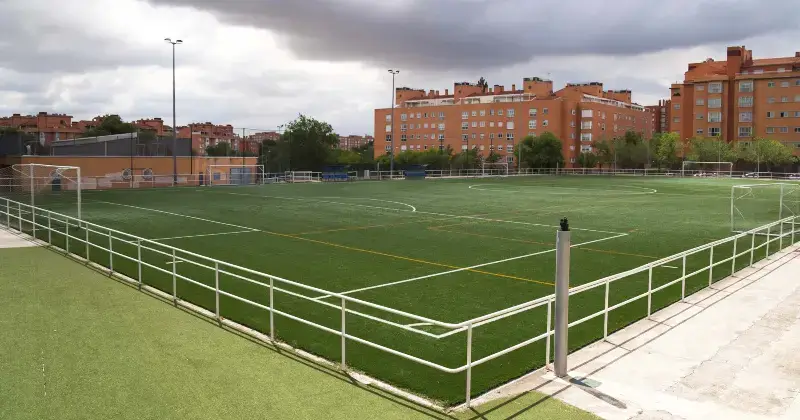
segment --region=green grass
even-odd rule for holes
[[[541,254],[350,294],[354,297],[441,321],[457,323],[553,293],[555,229],[561,216],[569,217],[574,244],[592,242],[572,249],[571,285],[584,284],[730,235],[730,190],[743,180],[610,177],[528,177],[500,179],[301,184],[227,188],[190,188],[128,191],[86,191],[82,213],[86,220],[146,238],[157,239],[175,247],[329,291],[345,292],[537,253]],[[464,401],[465,374],[446,374],[351,341],[347,343],[347,366],[449,405]],[[348,313],[347,333],[453,368],[466,364],[466,332],[434,339]],[[472,357],[476,360],[545,332],[547,319],[545,306],[474,329]],[[543,365],[545,358],[545,342],[539,341],[472,369],[472,393],[476,395]],[[290,293],[316,298],[321,293],[276,284],[275,308],[339,331],[341,327],[340,301],[328,298],[313,302]],[[340,338],[282,316],[275,316],[275,333],[281,340],[337,362],[341,358]],[[269,334],[269,313],[224,296],[220,298],[221,315]],[[235,268],[220,276],[220,289],[268,306],[269,290],[239,279],[236,274],[267,282]],[[604,308],[604,289],[600,287],[575,296],[570,305],[570,319],[577,320]],[[610,306],[647,291],[646,272],[611,284],[609,299]],[[609,314],[609,333],[646,316],[647,302],[643,298]],[[603,316],[570,329],[570,347],[575,350],[603,336]],[[214,311],[214,293],[178,279],[177,296]],[[771,197],[761,198],[763,205],[749,207],[748,222],[758,226],[776,219],[778,205]],[[177,274],[214,286],[214,273],[185,261],[176,266]],[[144,266],[143,282],[172,294],[172,275]],[[664,307],[681,298],[679,283],[653,295],[653,310]],[[347,308],[397,323],[412,324],[415,320],[350,303]],[[658,267],[653,272],[654,288],[681,276],[681,269]],[[171,257],[144,249],[141,258],[153,265],[171,271]],[[138,279],[138,265],[115,255],[114,270]],[[687,273],[706,265],[712,255],[707,251],[687,258]],[[686,280],[687,294],[709,284],[707,270]],[[136,244],[112,239],[114,251],[136,257]],[[109,267],[109,253],[92,247],[89,259]],[[715,248],[714,261],[721,261],[732,254],[732,244]],[[108,248],[108,236],[95,232],[88,235],[90,241]],[[715,268],[712,281],[731,273],[730,262]],[[72,239],[70,251],[85,257],[85,245]],[[247,227],[260,231],[226,235],[183,237],[240,231]],[[416,328],[438,334],[447,330],[422,325]],[[73,226],[69,233],[85,238],[85,231]],[[52,241],[64,249],[67,243],[57,234]],[[737,269],[746,266],[748,258],[737,259]],[[178,254],[178,258],[199,262],[199,258]]]
[[[450,416],[354,382],[343,374],[247,339],[190,313],[179,310],[42,248],[0,249],[0,343],[4,355],[0,360],[1,419],[151,419],[204,418],[219,419],[270,418],[315,419],[406,419],[541,418],[571,420],[588,420],[596,417],[534,392],[495,402]]]

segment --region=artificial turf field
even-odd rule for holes
[[[730,235],[731,186],[749,183],[743,180],[618,177],[536,177],[337,183],[279,184],[257,186],[94,191],[84,191],[83,220],[250,269],[440,321],[458,323],[554,293],[554,240],[559,218],[568,216],[572,230],[571,286],[588,283]],[[466,332],[449,332],[403,316],[349,303],[345,328],[349,334],[452,368],[466,363]],[[464,400],[465,374],[447,374],[349,340],[347,344],[347,366],[448,405]],[[472,360],[476,360],[545,332],[547,319],[545,306],[474,329]],[[337,330],[341,329],[340,301],[323,293],[275,283],[274,308]],[[541,340],[472,369],[472,392],[474,396],[544,364],[545,342]],[[210,286],[215,284],[214,272],[194,264],[202,259],[179,252],[173,265],[171,256],[145,249],[141,259],[165,271],[142,267],[143,282],[172,294],[172,271]],[[341,358],[341,338],[279,315],[275,317],[275,334],[281,341],[333,360]],[[220,299],[220,315],[269,334],[269,313],[223,295]],[[269,305],[269,290],[224,273],[219,279],[220,289],[263,305]],[[98,229],[88,232],[72,225],[69,234],[128,256],[137,256],[135,243],[109,238]],[[578,295],[569,302],[571,321],[604,309],[604,289],[598,288]],[[647,291],[647,273],[611,283],[609,306]],[[570,347],[575,349],[603,337],[603,316],[570,329]],[[646,300],[638,300],[609,314],[609,332],[646,316]],[[177,297],[214,311],[214,293],[178,279]],[[752,226],[777,220],[777,198],[768,196],[750,204]],[[713,257],[706,251],[687,258],[687,273],[731,255],[732,245],[718,247]],[[653,288],[682,276],[678,264],[654,268]],[[653,295],[654,311],[681,298],[680,283]],[[113,270],[138,279],[138,264],[115,255]],[[707,271],[686,279],[686,291],[690,293],[708,285]],[[110,267],[109,252],[91,246],[88,259]],[[70,252],[86,257],[86,246],[73,238]],[[263,282],[270,281],[238,269],[225,270]],[[418,332],[407,331],[364,315],[415,328]],[[720,279],[731,273],[731,267],[714,271],[713,279]],[[66,249],[66,241],[57,234],[52,243]],[[739,250],[750,245],[750,238],[740,240]],[[735,268],[742,268],[750,262],[742,257]],[[36,236],[43,239],[48,235],[40,229]],[[50,220],[59,231],[67,228]]]

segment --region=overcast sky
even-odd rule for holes
[[[330,122],[341,135],[373,133],[373,109],[391,104],[391,78],[386,69],[399,68],[398,86],[445,90],[455,81],[475,81],[482,76],[491,84],[520,85],[523,76],[551,77],[558,87],[567,82],[602,81],[607,89],[632,89],[635,102],[647,105],[667,96],[669,84],[681,79],[687,63],[711,57],[724,60],[725,46],[744,44],[758,57],[788,56],[800,49],[800,13],[794,0],[226,0],[0,0],[0,116],[13,113],[64,112],[81,119],[114,112],[128,119],[159,116],[171,122],[171,47],[163,41],[166,36],[185,40],[177,49],[177,124],[206,121],[256,129],[272,129],[302,113]]]

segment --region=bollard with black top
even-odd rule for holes
[[[554,337],[555,345],[554,370],[557,377],[565,377],[567,373],[568,333],[569,268],[570,270],[570,252],[571,240],[568,219],[563,217],[560,222],[560,229],[557,233],[556,244],[556,268],[555,291],[555,306]]]

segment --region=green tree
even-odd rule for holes
[[[673,133],[661,133],[654,137],[653,146],[653,157],[658,169],[666,167],[669,168],[673,168],[679,161],[679,155],[682,150],[682,144],[677,133],[671,132]]]
[[[607,139],[602,139],[593,143],[593,147],[598,158],[598,163],[603,167],[609,168],[614,164],[615,160],[615,155],[612,144]]]
[[[297,119],[288,123],[277,145],[279,155],[289,155],[279,157],[287,159],[287,168],[293,170],[320,170],[330,161],[330,157],[339,140],[330,124],[306,116],[301,114]]]
[[[545,132],[538,136],[528,136],[519,144],[522,149],[523,160],[528,167],[535,168],[553,168],[559,166],[563,166],[564,162],[562,149],[563,145],[560,139],[550,132]]]
[[[696,137],[690,140],[690,148],[687,155],[687,159],[691,161],[706,162],[735,162],[738,157],[738,153],[734,150],[733,145],[719,138],[712,138]]]
[[[223,141],[218,141],[215,145],[206,147],[206,155],[209,156],[217,157],[234,156],[234,153],[231,147],[230,143]]]
[[[484,161],[487,163],[496,163],[502,159],[502,156],[497,153],[493,150],[490,150],[490,152]]]
[[[488,88],[488,83],[484,77],[480,77],[480,78],[477,83],[477,85],[481,88],[483,93],[487,93],[486,92]]]
[[[131,123],[124,122],[118,114],[108,114],[97,118],[99,118],[100,122],[97,126],[89,129],[83,133],[83,137],[91,137],[100,136],[121,134],[137,132],[137,127]]]
[[[791,149],[777,140],[756,138],[748,145],[742,143],[739,149],[739,157],[744,161],[751,164],[755,164],[759,172],[764,165],[767,169],[767,171],[771,171],[774,166],[790,165],[793,161],[793,155]]]
[[[451,160],[451,167],[458,169],[473,169],[481,167],[481,159],[477,147],[473,147],[472,149],[466,150],[454,155]]]
[[[599,160],[598,156],[594,153],[590,152],[583,152],[578,155],[576,161],[579,167],[586,168],[594,168],[598,166]]]

